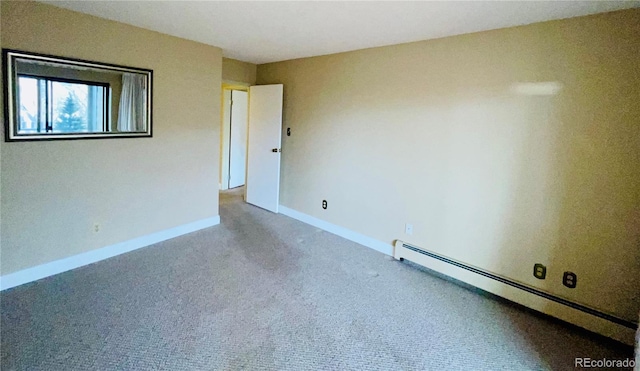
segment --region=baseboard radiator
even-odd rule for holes
[[[398,239],[394,245],[393,257],[398,260],[405,259],[485,291],[499,296],[527,307],[552,316],[586,329],[630,345],[634,344],[635,334],[638,324],[613,315],[566,299],[517,281],[493,273],[402,241]]]

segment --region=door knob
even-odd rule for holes
[[[271,151],[275,153],[280,152],[281,152],[281,149],[275,148],[274,147]]]

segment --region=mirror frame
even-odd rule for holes
[[[3,78],[5,136],[5,142],[48,140],[95,139],[146,137],[152,137],[152,107],[153,85],[153,70],[92,61],[23,51],[2,48]],[[52,62],[72,66],[89,67],[114,71],[144,74],[147,78],[148,83],[147,96],[147,119],[146,132],[109,132],[91,133],[21,134],[17,134],[18,121],[17,110],[17,101],[15,97],[16,87],[15,64],[18,59]]]

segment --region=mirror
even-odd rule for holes
[[[151,137],[152,133],[151,116],[152,70],[114,65],[3,49],[5,115],[6,141],[128,137]]]

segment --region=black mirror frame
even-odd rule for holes
[[[123,138],[152,138],[153,106],[153,69],[140,68],[73,58],[57,56],[3,48],[2,52],[3,72],[3,91],[5,142],[16,142],[50,140],[108,139]],[[145,74],[148,80],[147,105],[147,127],[145,132],[109,133],[98,133],[38,134],[18,135],[14,133],[17,126],[15,101],[12,89],[15,83],[11,83],[15,77],[13,73],[15,58],[52,61],[56,63],[88,67],[100,68],[125,72],[132,72]]]

